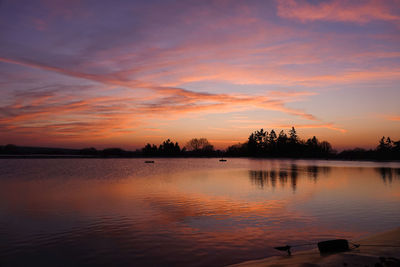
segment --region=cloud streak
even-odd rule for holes
[[[145,88],[150,93],[151,97],[142,98],[134,97],[102,96],[94,97],[79,95],[71,95],[67,97],[60,95],[60,91],[47,88],[41,88],[15,94],[13,103],[0,107],[0,127],[10,134],[46,136],[56,140],[85,140],[107,138],[116,138],[117,136],[135,133],[137,127],[146,127],[146,122],[149,118],[169,120],[192,114],[225,113],[254,109],[272,110],[281,112],[311,120],[317,120],[314,116],[301,110],[286,107],[286,102],[294,98],[308,96],[315,93],[301,92],[290,92],[282,93],[272,92],[270,96],[259,96],[240,94],[218,94],[194,92],[180,88],[150,86]],[[96,75],[88,75],[72,71],[36,64],[3,59],[3,62],[21,65],[64,74],[72,77],[86,79],[108,85],[123,85],[128,90],[137,89],[131,83],[110,78],[106,76],[100,78]]]
[[[317,119],[312,115],[301,110],[289,108],[285,106],[286,102],[297,97],[314,95],[316,93],[304,92],[272,92],[270,96],[259,96],[239,94],[217,94],[196,92],[180,88],[157,86],[147,83],[134,80],[120,79],[112,74],[110,75],[100,75],[88,74],[61,68],[46,65],[29,61],[22,61],[0,57],[0,61],[48,71],[62,74],[76,78],[86,79],[108,85],[116,85],[131,89],[146,89],[152,92],[153,96],[149,98],[150,102],[130,102],[134,105],[124,111],[130,114],[145,114],[149,115],[154,114],[181,114],[193,112],[229,112],[238,109],[258,108],[278,111],[312,120]],[[53,93],[47,92],[39,94],[35,93],[31,95],[34,99],[32,99],[30,105],[18,106],[19,99],[11,106],[3,108],[3,115],[7,109],[9,114],[15,114],[7,119],[3,118],[1,122],[6,123],[22,121],[49,115],[86,111],[90,110],[95,111],[115,111],[111,106],[120,107],[122,103],[127,103],[134,99],[113,97],[97,98],[97,97],[85,100],[69,102],[54,106],[50,105],[38,107],[39,104],[47,101],[53,97]],[[26,93],[18,97],[29,101],[29,94]],[[100,108],[92,109],[97,104],[104,104],[106,101],[107,105]],[[23,112],[19,112],[15,109],[23,110]]]
[[[338,0],[318,2],[317,4],[312,4],[304,0],[289,0],[285,1],[277,1],[278,5],[278,15],[285,18],[297,19],[303,22],[322,20],[320,21],[334,21],[347,22],[366,23],[372,20],[378,20],[389,21],[398,23],[400,20],[400,15],[393,12],[393,10],[388,3],[399,4],[399,1],[352,1]]]
[[[386,119],[392,121],[400,121],[400,116],[387,116]]]
[[[285,125],[277,125],[274,127],[281,128],[289,128],[294,127],[298,129],[317,129],[322,128],[329,129],[335,131],[341,132],[342,133],[346,133],[347,131],[347,130],[335,125],[336,124],[330,123],[323,123],[321,124],[303,124]]]

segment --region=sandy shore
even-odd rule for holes
[[[241,267],[260,267],[269,266],[273,267],[288,266],[300,266],[304,267],[321,266],[378,266],[400,266],[400,227],[393,230],[379,234],[354,242],[362,245],[359,248],[346,252],[323,256],[320,255],[317,248],[312,250],[304,251],[295,253],[291,257],[284,255],[280,256],[276,256],[258,260],[248,261],[230,266]],[[398,246],[395,247],[363,246],[364,245],[385,245]]]

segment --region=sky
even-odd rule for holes
[[[204,0],[113,1],[99,0],[0,0],[0,145],[11,143],[19,145],[68,147],[117,147],[132,149],[143,147],[147,143],[160,143],[168,138],[183,145],[192,138],[206,137],[217,149],[245,141],[251,132],[260,129],[280,131],[295,127],[300,137],[306,139],[315,135],[321,140],[327,140],[337,149],[360,147],[374,148],[382,136],[389,136],[396,141],[400,138],[400,0],[370,1],[331,0],[327,1],[305,0],[266,1]]]

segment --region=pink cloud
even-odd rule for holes
[[[386,119],[392,121],[400,121],[400,116],[386,116]]]
[[[331,123],[323,123],[319,124],[301,124],[287,125],[289,124],[283,125],[278,125],[274,127],[281,128],[289,128],[293,127],[301,129],[304,128],[324,128],[332,130],[341,132],[342,133],[346,133],[347,131],[347,130],[335,125]]]
[[[142,82],[135,80],[131,80],[112,75],[102,75],[88,74],[57,67],[50,66],[39,63],[4,58],[0,58],[0,61],[55,72],[74,77],[86,79],[110,85],[117,85],[132,89],[143,88],[151,91],[155,94],[151,99],[156,99],[151,103],[144,103],[134,106],[130,112],[150,112],[181,113],[205,111],[210,110],[215,112],[224,108],[231,110],[235,107],[240,108],[259,108],[279,111],[312,120],[316,120],[314,116],[298,109],[292,109],[285,106],[286,101],[292,97],[304,96],[314,94],[309,92],[285,92],[280,95],[273,92],[273,97],[248,95],[221,94],[203,93],[195,92],[179,88],[159,86],[146,82]],[[92,98],[91,101],[95,102],[103,100],[108,100],[120,102],[127,102],[129,99],[124,98],[116,99],[115,98],[105,99]],[[81,106],[79,101],[71,106],[67,110],[77,109]],[[23,118],[25,116],[32,117],[34,114],[27,114],[18,116]],[[65,108],[60,109],[65,110]]]
[[[40,18],[34,18],[33,17],[32,22],[34,26],[37,30],[42,31],[46,30],[48,26],[48,23],[44,20]]]
[[[311,119],[315,119],[312,115],[299,110],[291,109],[284,106],[286,101],[263,96],[221,94],[199,93],[177,88],[151,88],[149,92],[153,92],[154,96],[144,101],[140,98],[132,97],[100,96],[94,97],[82,95],[71,95],[67,98],[58,92],[43,92],[16,94],[14,98],[14,102],[0,108],[0,125],[5,132],[17,136],[28,136],[33,139],[37,138],[57,140],[64,142],[76,140],[77,141],[111,138],[135,133],[141,126],[141,130],[157,132],[161,130],[154,128],[146,128],[146,121],[150,118],[169,120],[180,118],[192,114],[222,113],[255,108],[260,108],[270,110],[276,110]],[[289,97],[289,93],[284,96]],[[294,93],[295,98],[298,93]]]
[[[285,18],[297,19],[303,22],[321,20],[326,21],[337,21],[350,22],[365,23],[374,20],[394,21],[399,23],[400,19],[399,14],[395,14],[392,9],[390,3],[394,5],[399,4],[397,1],[378,1],[374,0],[366,1],[354,1],[336,0],[319,2],[318,4],[312,4],[304,0],[287,0],[285,1],[277,1],[278,15]]]

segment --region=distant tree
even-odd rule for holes
[[[288,138],[286,133],[282,130],[281,130],[279,134],[276,142],[277,150],[277,154],[280,156],[288,156],[289,152],[288,145]]]
[[[278,137],[278,143],[283,144],[285,144],[286,143],[288,138],[286,133],[282,130],[281,130]]]
[[[326,155],[332,154],[336,153],[333,150],[333,149],[330,143],[326,141],[322,141],[320,144],[321,151]]]
[[[197,152],[201,151],[205,152],[206,151],[213,151],[214,149],[213,145],[209,143],[209,141],[205,138],[194,138],[187,142],[186,146],[185,146],[188,151],[193,151]]]
[[[243,144],[240,143],[236,144],[235,144],[228,147],[226,151],[226,154],[230,156],[243,156],[248,154],[247,147],[248,144],[247,143]]]
[[[389,138],[391,137],[387,137],[386,140],[385,145],[386,143],[386,148],[390,150],[392,149],[393,145],[393,143],[391,139]]]
[[[179,142],[176,142],[173,149],[174,153],[180,153],[181,151],[180,147],[178,143]]]
[[[181,151],[179,146],[178,143],[174,143],[169,139],[168,139],[165,141],[159,146],[158,151],[161,155],[178,155]]]
[[[251,133],[249,137],[248,138],[247,146],[248,150],[248,152],[250,155],[254,155],[257,154],[258,151],[256,138],[254,133]]]
[[[157,155],[158,151],[158,150],[157,146],[153,144],[154,145],[152,145],[148,143],[147,143],[143,149],[142,147],[142,153],[146,156],[153,156]]]
[[[384,135],[380,140],[378,145],[376,149],[376,155],[377,159],[386,159],[384,160],[393,159],[400,159],[400,146],[399,141],[392,141],[390,137],[385,138]]]
[[[345,150],[337,154],[337,158],[353,159],[388,160],[400,160],[400,141],[394,141],[389,137],[383,136],[379,141],[377,146],[375,150],[368,150],[357,148],[349,150]]]
[[[273,130],[275,129],[272,129],[269,136],[268,141],[269,145],[274,145],[277,139],[277,136],[275,131]]]
[[[292,127],[292,128],[289,132],[289,139],[292,144],[297,143],[298,143],[299,139],[298,141],[298,136],[296,131],[294,127]]]
[[[393,150],[396,151],[400,152],[400,140],[398,141],[394,141],[393,144]]]
[[[246,146],[249,154],[254,156],[256,155],[260,155],[265,154],[268,148],[268,140],[269,136],[267,131],[264,131],[264,129],[260,129],[250,134],[249,138],[248,136],[248,141]]]
[[[378,159],[387,159],[391,158],[392,155],[391,154],[392,142],[390,138],[389,137],[385,138],[384,135],[380,140],[376,150],[376,155]]]
[[[378,146],[377,145],[377,150],[383,152],[384,150],[385,152],[387,148],[385,140],[385,136],[383,136],[380,140]]]
[[[306,141],[306,145],[315,149],[316,148],[318,147],[319,143],[318,139],[314,136],[312,137],[314,138],[311,138]]]
[[[399,141],[395,141],[394,140],[392,149],[393,153],[393,157],[396,159],[400,159],[400,140]]]
[[[325,157],[323,158],[331,157],[336,153],[328,142],[324,141],[321,142],[314,136],[305,142],[299,138],[294,127],[291,128],[289,137],[283,130],[280,131],[278,137],[274,129],[271,130],[269,134],[262,129],[251,133],[246,144],[247,155],[252,156],[275,157],[290,157],[294,158],[303,157]],[[243,150],[236,145],[228,148],[229,154],[236,154]]]
[[[264,131],[263,127],[261,130],[255,132],[255,136],[256,142],[260,150],[262,150],[264,149],[267,142],[268,134],[268,132]]]

